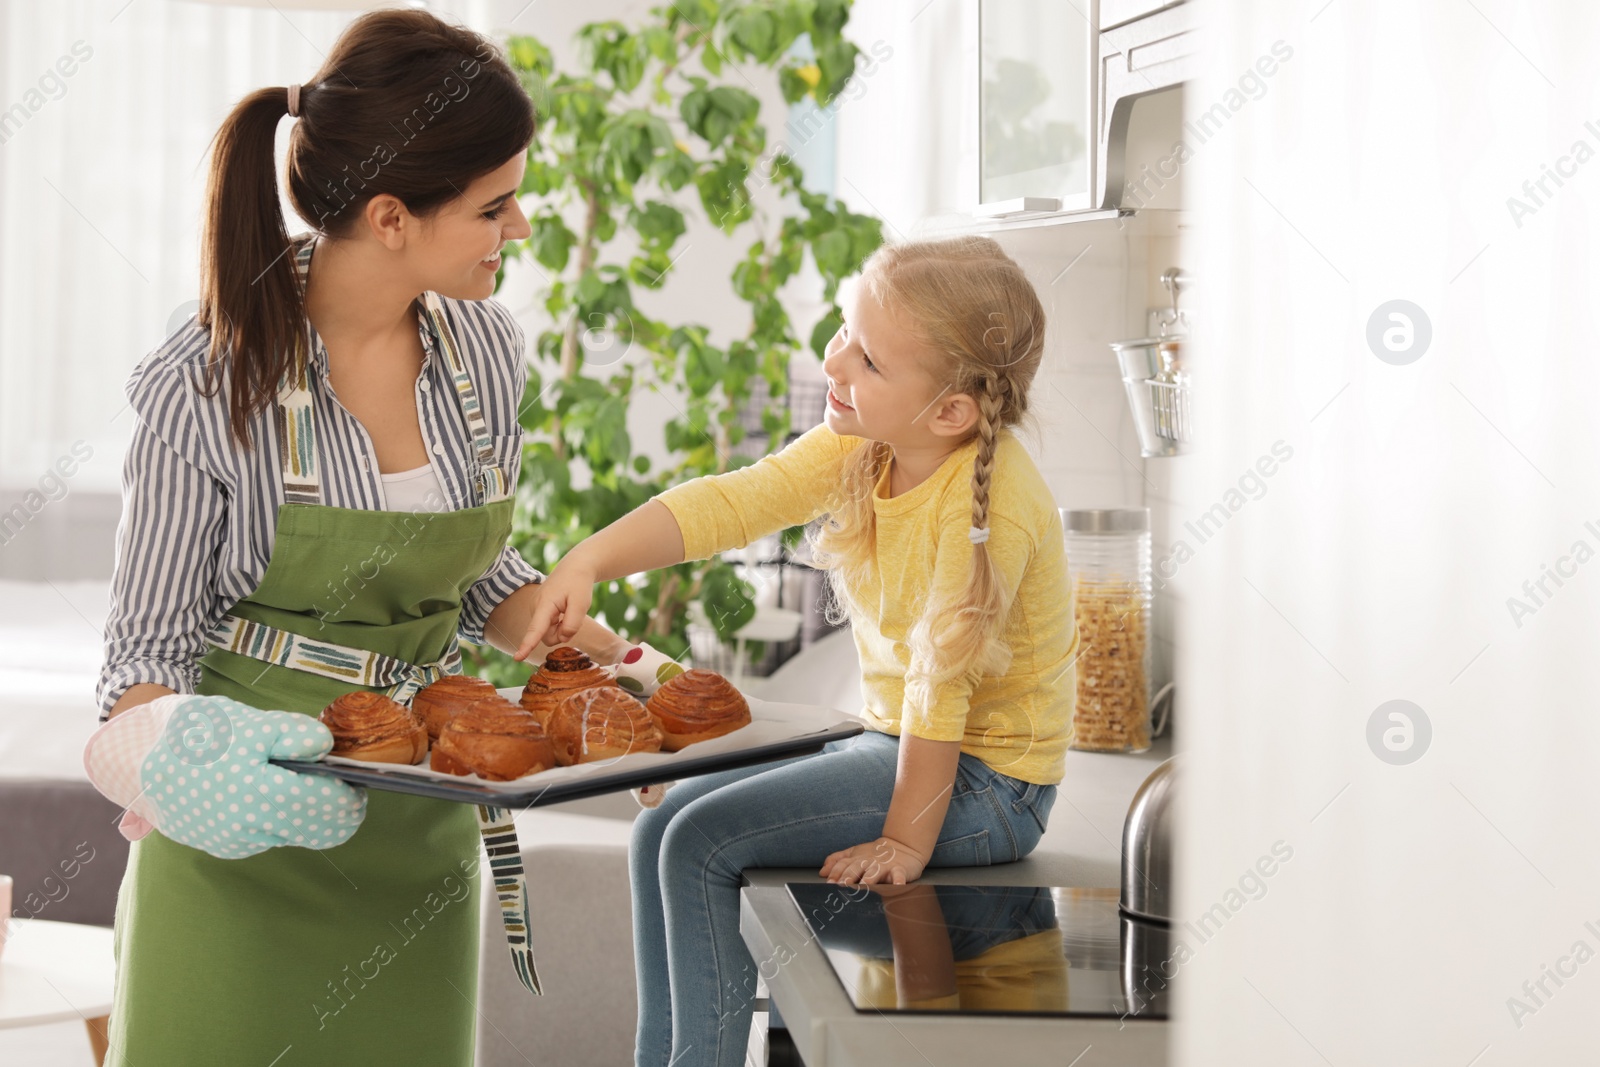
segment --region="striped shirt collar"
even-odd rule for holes
[[[420,372],[425,375],[438,351],[437,344],[430,317],[426,313],[421,297],[414,301],[413,306],[417,313],[417,328],[425,352]],[[295,250],[294,260],[297,276],[303,291],[307,282],[312,255],[319,237],[314,232],[292,239],[291,245]],[[307,325],[311,340],[311,365],[325,382],[328,374],[328,357],[326,348],[318,332],[308,321]]]

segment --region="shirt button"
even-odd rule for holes
[[[442,443],[435,443],[432,450],[435,455],[442,455],[445,453],[445,449]]]
[[[427,380],[420,381],[420,389],[425,392],[430,391],[431,389],[431,382]]]

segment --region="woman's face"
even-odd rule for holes
[[[503,246],[507,241],[525,239],[532,230],[515,196],[526,167],[526,155],[521,152],[490,173],[480,176],[461,191],[461,195],[430,217],[423,229],[426,236],[418,247],[417,268],[422,277],[422,287],[456,299],[482,300],[493,294]]]
[[[926,359],[916,338],[871,296],[867,286],[858,282],[847,289],[840,303],[844,323],[827,345],[823,366],[830,388],[824,421],[834,432],[897,444],[921,443],[926,430],[922,426],[932,418],[940,391],[925,369]]]

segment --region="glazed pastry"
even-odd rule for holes
[[[366,691],[353,691],[338,697],[321,712],[320,719],[335,739],[330,755],[371,762],[414,764],[422,760],[428,750],[428,735],[426,729],[407,708],[381,693]]]
[[[556,764],[550,741],[535,716],[499,696],[473,701],[446,725],[433,749],[431,769],[455,775],[473,774],[491,781],[507,781],[550,768]]]
[[[663,738],[644,705],[619,687],[593,687],[570,694],[563,699],[552,714],[548,730],[558,764],[565,766],[608,759],[635,752],[656,752],[662,750]]]
[[[664,683],[649,700],[647,709],[663,735],[663,751],[675,752],[690,744],[725,735],[750,723],[751,718],[748,705],[742,694],[720,675],[706,669],[690,669]]]
[[[483,678],[461,674],[442,677],[418,692],[412,700],[411,711],[423,722],[432,741],[437,741],[444,726],[473,701],[498,695],[491,683]]]
[[[548,731],[551,716],[563,698],[575,691],[599,686],[616,687],[616,683],[609,672],[595,664],[589,656],[570,646],[560,646],[549,653],[543,666],[531,676],[521,695],[521,706],[533,713]]]

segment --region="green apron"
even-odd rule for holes
[[[372,790],[364,822],[349,842],[325,851],[282,846],[246,859],[221,860],[153,832],[132,846],[116,914],[117,980],[109,1064],[137,1067],[392,1064],[470,1067],[473,1061],[479,927],[479,826],[472,806]],[[464,594],[495,562],[512,531],[512,499],[505,497],[459,511],[435,513],[373,511],[288,502],[280,505],[271,559],[258,588],[230,611],[237,618],[320,641],[422,664],[449,662]],[[359,685],[214,647],[201,660],[200,694],[229,696],[251,706],[317,715],[335,697],[358,688],[392,692],[392,687]],[[300,448],[314,472],[315,435],[307,433]],[[462,391],[464,412],[477,413],[469,382]]]

